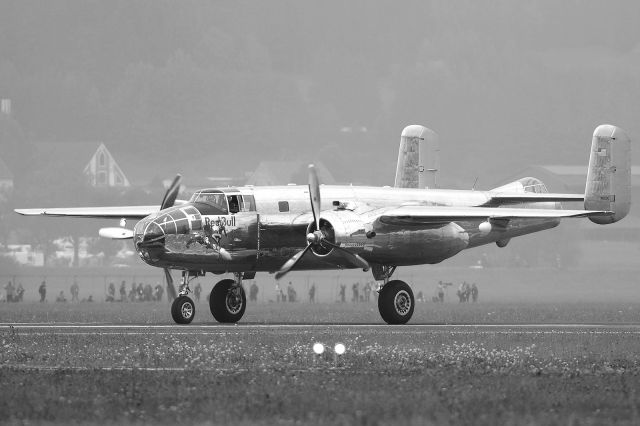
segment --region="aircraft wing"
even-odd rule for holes
[[[38,216],[36,215],[63,217],[98,218],[113,218],[118,219],[122,218],[131,219],[141,219],[160,210],[160,206],[120,206],[118,207],[85,207],[59,208],[15,209],[16,213],[27,216]]]
[[[485,206],[492,205],[496,205],[513,204],[531,202],[552,202],[575,201],[584,201],[584,194],[572,194],[550,193],[535,193],[528,192],[524,193],[490,193],[490,199],[484,204]]]
[[[381,223],[392,225],[428,225],[443,224],[455,221],[482,219],[500,219],[504,220],[519,219],[550,219],[587,217],[610,215],[614,212],[606,211],[582,210],[568,210],[521,208],[462,207],[420,206],[404,206],[383,212],[378,219]]]

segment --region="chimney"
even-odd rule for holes
[[[0,100],[0,113],[5,114],[10,116],[11,114],[11,99],[4,98]]]

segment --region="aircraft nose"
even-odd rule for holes
[[[146,219],[138,222],[134,230],[134,238],[135,244],[138,249],[145,248],[161,247],[164,245],[165,233],[158,223],[157,224],[154,220]]]

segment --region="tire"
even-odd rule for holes
[[[408,322],[412,316],[415,305],[415,301],[413,293],[409,285],[402,281],[398,280],[393,280],[383,286],[378,298],[378,306],[381,317],[387,324],[404,324]]]
[[[244,290],[241,285],[238,289],[234,289],[234,280],[230,279],[226,279],[217,283],[213,288],[210,295],[209,301],[211,313],[216,320],[221,323],[235,323],[239,321],[244,314],[246,307],[246,296]]]
[[[171,309],[171,314],[174,321],[178,324],[190,324],[195,316],[195,305],[191,298],[184,296],[180,296],[173,301]]]

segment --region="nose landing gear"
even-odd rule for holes
[[[195,305],[192,299],[186,295],[191,292],[188,282],[201,274],[199,272],[187,271],[183,271],[182,274],[180,289],[178,296],[172,303],[171,310],[171,314],[174,321],[178,324],[190,324],[195,316]]]
[[[174,321],[178,324],[187,324],[191,323],[195,315],[195,305],[191,298],[187,296],[180,296],[173,301],[171,309],[171,314]]]

